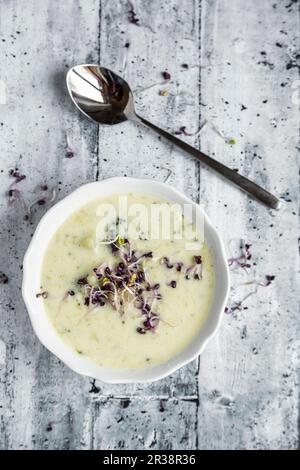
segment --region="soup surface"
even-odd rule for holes
[[[192,223],[178,210],[177,216],[181,221],[182,234],[174,220],[161,212],[159,217],[150,217],[151,210],[163,204],[165,209],[171,209],[171,204],[153,197],[130,193],[123,196],[127,201],[129,215],[131,209],[134,214],[125,221],[120,215],[120,199],[118,195],[96,200],[73,213],[60,227],[51,240],[44,259],[41,280],[41,292],[37,294],[44,303],[48,315],[55,329],[65,342],[79,354],[84,355],[100,365],[123,369],[136,369],[163,363],[183,350],[193,339],[205,321],[212,302],[215,278],[211,253]],[[147,225],[137,216],[136,203],[145,209],[151,222]],[[170,221],[170,233],[162,233]],[[122,230],[130,225],[131,233]]]

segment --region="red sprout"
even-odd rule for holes
[[[240,266],[238,267],[246,268],[250,268],[251,266],[252,265],[248,262],[252,259],[252,254],[250,253],[250,249],[251,245],[246,243],[241,246],[241,252],[240,256],[236,257],[231,257],[233,258],[228,259],[228,263],[229,267]]]
[[[19,202],[25,213],[25,220],[29,220],[32,213],[32,208],[36,205],[42,206],[48,202],[52,202],[56,199],[57,193],[56,188],[53,188],[49,196],[45,197],[40,197],[34,201],[29,205],[27,205],[22,195],[21,191],[17,188],[17,184],[24,180],[26,177],[25,175],[20,173],[18,169],[11,169],[8,174],[13,177],[14,181],[10,185],[7,192],[9,205],[17,202],[15,201]],[[39,189],[43,191],[47,191],[49,187],[45,184],[39,186]]]
[[[21,192],[16,188],[12,188],[8,190],[8,195],[10,204],[16,200],[21,198]]]
[[[26,178],[26,175],[22,174],[16,169],[11,169],[9,172],[10,175],[15,178],[15,182],[18,183]]]
[[[133,24],[137,26],[140,26],[139,22],[140,22],[139,18],[138,18],[134,9],[134,7],[131,1],[128,1],[128,21]]]
[[[227,314],[231,314],[238,310],[239,311],[248,309],[248,307],[243,306],[246,300],[255,293],[255,291],[251,291],[253,292],[248,293],[243,299],[239,301],[235,301],[230,307],[226,306],[224,312]]]
[[[144,330],[149,331],[155,332],[159,324],[160,320],[159,316],[155,314],[149,314],[146,318],[143,323]]]
[[[69,159],[70,159],[74,158],[75,154],[75,152],[69,147],[67,147],[65,153],[65,157]]]
[[[165,80],[170,80],[171,78],[171,76],[169,72],[165,71],[161,73],[163,74],[162,75],[164,79]]]
[[[161,257],[160,263],[165,265],[168,269],[172,269],[174,265],[171,263],[168,257],[163,257],[162,259]]]
[[[0,284],[7,284],[9,282],[9,278],[8,277],[5,273],[1,272],[0,275]]]
[[[32,202],[27,208],[26,210],[28,218],[32,215],[32,210],[36,205],[41,206],[45,205],[48,201],[50,203],[54,202],[57,196],[57,191],[55,187],[53,187],[49,194],[50,195],[48,195],[44,197],[39,197]],[[46,191],[45,186],[48,189],[47,185],[45,185],[43,190]]]
[[[146,332],[145,328],[139,327],[137,327],[136,331],[138,332],[136,333],[142,334],[146,334]]]
[[[14,179],[14,180],[9,187],[8,192],[9,204],[13,204],[17,200],[21,205],[27,214],[27,211],[28,213],[27,207],[19,189],[17,189],[16,185],[20,182],[26,178],[26,176],[22,174],[16,169],[12,169],[9,171],[10,177],[11,175]]]
[[[171,280],[173,281],[170,281],[167,285],[173,288],[176,288],[177,284],[175,280]]]
[[[273,280],[274,282],[275,276],[273,275],[265,275],[265,279],[264,281],[260,281],[254,280],[247,283],[245,284],[253,284],[260,287],[267,287],[272,284]]]
[[[187,268],[185,272],[185,278],[188,280],[192,278],[196,280],[198,280],[202,279],[202,257],[199,255],[195,255],[194,258],[194,264]]]
[[[192,133],[188,133],[186,130],[186,126],[181,126],[178,130],[173,133],[176,135],[181,135],[190,136],[194,135]]]
[[[271,281],[275,280],[275,276],[273,275],[267,275],[265,276],[266,278],[266,286],[268,286],[273,282]]]
[[[266,275],[265,277],[265,281],[263,282],[259,282],[255,280],[247,284],[253,284],[257,286],[255,290],[247,294],[243,299],[239,301],[235,301],[231,306],[225,308],[224,312],[227,314],[231,314],[238,310],[240,311],[242,310],[246,310],[249,308],[246,306],[244,306],[245,301],[251,296],[256,293],[257,293],[257,287],[267,287],[272,283],[276,276],[272,275]]]
[[[177,262],[176,264],[175,262],[176,271],[181,272],[183,265],[183,263],[181,262]]]
[[[146,324],[141,331],[155,330],[159,322],[158,316],[152,312],[152,306],[155,300],[161,300],[161,295],[159,292],[160,284],[151,285],[147,279],[143,263],[145,259],[154,257],[152,251],[141,254],[137,254],[132,248],[128,240],[118,237],[110,242],[114,248],[114,253],[118,254],[120,261],[116,263],[114,267],[110,267],[104,263],[92,270],[97,278],[93,285],[89,284],[86,276],[77,280],[77,284],[82,288],[85,297],[84,304],[88,307],[104,306],[107,302],[109,304],[122,315],[124,314],[128,305],[131,304],[140,310]]]

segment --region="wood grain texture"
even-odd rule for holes
[[[297,448],[298,437],[297,420],[298,412],[297,379],[299,344],[299,327],[297,285],[297,230],[298,181],[296,177],[299,108],[292,102],[292,83],[299,75],[299,68],[290,66],[290,55],[296,53],[298,44],[296,34],[300,27],[296,4],[287,8],[288,3],[280,2],[275,6],[270,2],[246,3],[238,0],[233,2],[210,1],[202,3],[202,61],[205,66],[201,76],[201,101],[206,104],[202,118],[213,122],[225,135],[236,139],[237,145],[229,146],[208,127],[201,135],[201,147],[211,154],[215,153],[223,161],[277,194],[284,200],[282,210],[277,214],[256,203],[206,170],[201,170],[201,199],[213,221],[222,234],[228,247],[231,238],[243,238],[252,245],[254,269],[250,276],[235,273],[232,277],[232,300],[239,300],[254,288],[241,285],[255,277],[261,281],[266,274],[276,275],[274,285],[261,289],[246,302],[248,309],[231,316],[226,316],[218,335],[201,357],[199,380],[200,403],[199,412],[199,448],[210,448]]]
[[[296,94],[299,75],[299,2],[255,2],[208,0],[133,1],[140,26],[128,22],[128,0],[26,1],[26,10],[21,0],[0,2],[0,56],[2,65],[0,79],[0,272],[8,275],[9,283],[0,285],[0,449],[131,449],[195,449],[296,448],[299,444],[298,423],[299,391],[299,334],[297,269],[298,197],[298,152],[299,107]],[[40,184],[59,189],[58,199],[85,182],[120,175],[143,177],[169,182],[203,205],[229,247],[230,240],[243,238],[252,244],[254,266],[249,276],[242,272],[232,273],[232,301],[242,299],[254,285],[244,285],[255,278],[261,281],[267,273],[277,277],[268,288],[261,287],[246,303],[247,309],[225,316],[221,329],[200,358],[162,381],[145,385],[107,385],[76,375],[40,345],[33,332],[21,299],[22,259],[37,222],[52,203],[34,207],[31,221],[24,220],[24,209],[19,205],[7,206],[7,190],[12,180],[8,169],[16,167],[28,177],[18,185],[28,205],[41,194]],[[97,127],[79,115],[67,95],[64,80],[69,65],[85,62],[98,62],[120,73],[132,85],[140,114],[172,132],[183,126],[193,135],[181,137],[253,179],[283,198],[283,209],[277,214],[267,210],[147,130],[128,123],[112,127]],[[75,155],[73,159],[66,158],[66,135]],[[165,82],[161,74],[167,69],[172,80]],[[236,139],[236,145],[228,145],[229,138]],[[167,90],[167,96],[160,96],[160,90]]]

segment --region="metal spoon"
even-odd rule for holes
[[[142,124],[151,129],[168,140],[206,165],[212,168],[221,175],[234,183],[246,192],[266,205],[274,209],[280,209],[281,203],[279,199],[267,191],[238,173],[165,131],[135,113],[133,95],[126,81],[108,69],[96,65],[88,64],[74,66],[68,72],[66,80],[69,93],[74,103],[81,112],[91,119],[98,123],[111,125],[120,123],[124,121],[129,120]]]

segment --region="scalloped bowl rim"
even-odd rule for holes
[[[226,304],[229,291],[229,271],[224,246],[218,233],[201,207],[176,189],[164,183],[145,179],[122,177],[114,177],[100,181],[88,183],[81,186],[50,208],[41,219],[37,227],[24,257],[23,272],[22,295],[35,333],[43,345],[69,367],[77,373],[97,379],[107,383],[126,383],[149,382],[161,379],[195,359],[202,351],[219,328]],[[150,195],[182,204],[187,203],[192,203],[204,218],[204,237],[206,242],[211,249],[213,256],[216,278],[216,282],[213,300],[208,316],[204,324],[192,341],[185,349],[165,363],[141,369],[131,370],[121,370],[100,366],[93,362],[89,358],[81,356],[66,343],[62,339],[51,324],[41,299],[35,298],[39,289],[43,259],[50,240],[59,226],[75,211],[93,200],[114,194],[122,194],[120,193],[133,192],[145,195]]]

